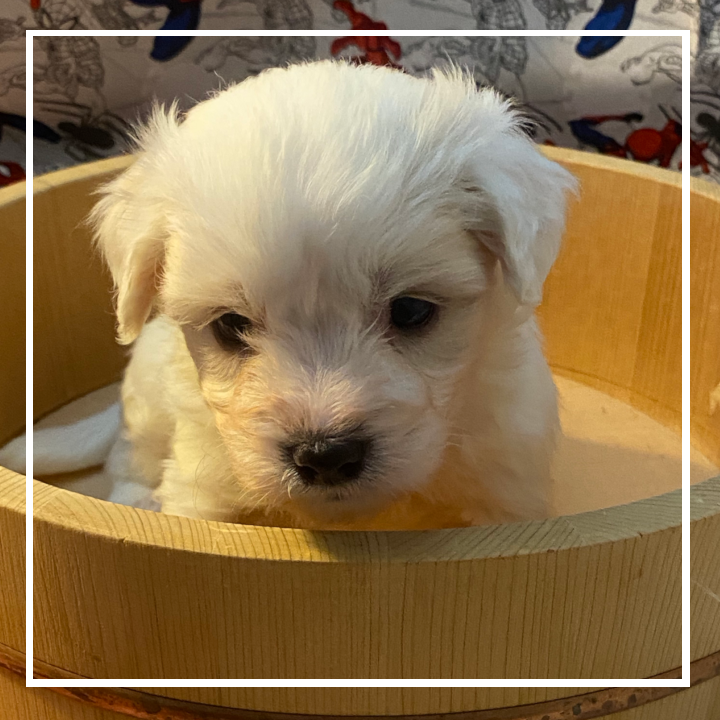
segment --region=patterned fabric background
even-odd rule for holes
[[[37,39],[34,75],[36,173],[121,152],[128,124],[144,114],[154,98],[165,100],[178,97],[186,108],[225,82],[236,82],[267,67],[310,58],[351,57],[357,61],[393,65],[418,75],[449,60],[473,68],[478,84],[490,84],[519,99],[537,123],[536,141],[596,151],[677,169],[680,161],[680,38],[392,37],[392,29],[691,29],[693,33],[692,111],[690,116],[692,173],[720,182],[720,0],[354,0],[3,0],[0,16],[0,186],[23,177],[25,85],[24,38],[26,28],[67,29],[92,28],[119,29],[331,29],[338,37],[142,38],[45,37]],[[388,30],[391,36],[353,37],[353,30]]]

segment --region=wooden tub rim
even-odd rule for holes
[[[8,205],[14,202],[24,200],[27,192],[27,180],[23,180],[4,187],[0,191],[0,207]]]
[[[703,178],[691,176],[691,194],[696,194],[708,199],[718,202],[720,202],[720,184],[712,182]]]
[[[312,531],[299,529],[237,524],[178,517],[116,504],[76,493],[33,480],[35,530],[42,526],[54,532],[79,532],[90,538],[119,543],[150,546],[160,551],[167,550],[231,557],[248,561],[346,563],[368,563],[380,556],[390,562],[422,564],[426,563],[471,561],[517,557],[627,540],[657,532],[679,532],[681,528],[681,490],[609,508],[539,521],[529,521],[462,528],[410,531]],[[720,512],[720,475],[691,487],[691,525]],[[1,510],[25,515],[25,477],[0,467]],[[148,526],[154,524],[163,532],[147,533]],[[188,526],[197,528],[197,532],[187,532]],[[263,551],[272,546],[271,554]]]

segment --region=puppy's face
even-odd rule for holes
[[[557,250],[569,176],[539,155],[519,132],[510,109],[491,93],[480,95],[462,78],[438,76],[432,83],[383,69],[320,63],[266,73],[196,107],[180,126],[173,118],[159,117],[144,139],[145,156],[107,191],[96,212],[100,240],[116,280],[121,339],[133,340],[154,305],[179,323],[232,464],[240,504],[270,509],[294,509],[321,519],[338,520],[374,512],[394,498],[423,486],[440,464],[453,426],[453,399],[488,309],[486,299],[498,263],[520,302],[534,302]]]
[[[187,345],[196,363],[205,397],[212,408],[244,497],[278,509],[288,504],[322,518],[340,519],[378,509],[394,497],[421,487],[440,463],[449,432],[449,402],[480,320],[479,302],[488,279],[489,259],[452,214],[426,207],[417,218],[398,205],[395,217],[360,221],[354,217],[338,217],[334,223],[297,223],[299,208],[289,210],[287,217],[259,247],[251,239],[263,234],[258,226],[241,238],[225,238],[212,258],[205,240],[170,248],[164,292],[166,311],[182,323]],[[192,276],[198,299],[188,306],[188,286]],[[228,258],[227,243],[241,249]],[[191,237],[202,239],[202,227],[196,226]],[[218,227],[234,227],[225,218]]]

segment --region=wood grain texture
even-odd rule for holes
[[[545,286],[540,318],[547,340],[547,357],[555,369],[626,401],[671,426],[680,428],[681,394],[681,181],[679,174],[647,167],[638,172],[634,165],[621,160],[550,148],[546,153],[561,162],[581,180],[581,200],[571,205],[563,248]]]
[[[679,665],[679,505],[676,493],[617,508],[542,522],[424,533],[327,533],[206,523],[114,506],[36,483],[36,655],[40,659],[89,677],[288,677],[292,678],[413,677],[606,677],[645,677]]]
[[[179,677],[379,677],[629,677],[647,677],[678,666],[680,658],[679,493],[674,493],[624,506],[542,522],[419,533],[321,533],[202,522],[120,507],[36,483],[35,653],[38,659],[87,677],[160,678]],[[566,247],[550,279],[543,317],[552,362],[565,372],[635,405],[670,427],[677,426],[679,407],[678,178],[669,173],[622,161],[552,149],[547,152],[581,175],[585,196],[571,214]],[[38,317],[40,338],[35,371],[50,378],[35,385],[38,415],[116,378],[123,358],[114,344],[106,278],[89,258],[87,230],[80,226],[91,188],[130,161],[120,158],[45,179],[39,208],[60,210],[52,227],[42,219],[37,227],[37,284],[48,305],[56,293],[68,295]],[[342,698],[323,690],[259,692],[241,688],[209,689],[187,687],[163,690],[198,701],[214,690],[221,705],[270,709],[262,703],[281,703],[285,712],[448,712],[534,702],[577,693],[580,688],[420,690],[409,696],[392,689],[360,690]],[[720,649],[717,597],[720,587],[715,551],[720,541],[720,478],[693,488],[693,658]],[[708,274],[699,286],[712,288],[694,296],[696,320],[711,348],[717,337],[715,282]],[[693,418],[704,433],[706,453],[717,461],[720,431],[697,397]],[[7,569],[24,546],[24,534],[10,523],[0,550],[0,567]],[[0,642],[18,643],[21,622],[5,587],[0,586],[1,601],[16,615],[0,627]],[[718,357],[700,351],[692,354],[693,372],[711,387]],[[0,512],[7,514],[6,498],[19,493],[21,477],[0,474]],[[82,297],[75,298],[78,277],[82,277]],[[708,214],[719,207],[711,196]]]
[[[691,490],[692,501],[691,506],[691,649],[694,657],[701,657],[720,650],[720,511],[720,477],[716,482],[702,483]]]
[[[691,279],[690,296],[691,304],[690,343],[691,365],[691,429],[693,444],[718,464],[720,456],[720,187],[701,180],[693,180],[691,206]],[[712,393],[716,393],[715,403],[711,399]]]
[[[99,255],[91,250],[90,230],[84,222],[95,201],[93,193],[106,171],[114,172],[129,162],[123,158],[76,166],[37,178],[35,182],[34,215],[35,260],[34,267],[34,415],[39,417],[77,397],[119,379],[126,360],[126,352],[114,341],[115,322],[110,291],[110,280]]]
[[[36,594],[36,623],[53,631],[37,635],[36,656],[86,676],[112,678],[132,667],[133,677],[245,677],[317,677],[490,677],[494,676],[607,677],[609,666],[633,674],[638,660],[645,676],[678,664],[676,544],[679,540],[677,493],[646,501],[646,511],[630,506],[538,523],[427,533],[323,533],[202,523],[115,506],[36,484],[36,568],[42,580]],[[664,640],[610,647],[625,623],[638,629],[654,623],[652,607],[660,612],[657,622]],[[156,587],[173,586],[173,578],[196,576],[184,592],[159,594]],[[641,574],[642,562],[655,562],[667,572]],[[195,626],[194,635],[177,637],[176,628]],[[517,613],[525,613],[524,631],[517,632]],[[344,638],[333,653],[327,645],[335,636]],[[617,604],[625,606],[624,620],[611,612]],[[92,648],[105,647],[104,657],[93,658]],[[550,627],[564,626],[558,638],[551,638]],[[136,600],[151,595],[153,610]],[[627,525],[631,516],[635,526],[628,536]],[[617,570],[609,579],[603,570]]]

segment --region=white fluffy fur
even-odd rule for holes
[[[564,222],[566,191],[575,188],[571,175],[541,155],[523,133],[517,113],[492,90],[477,91],[472,81],[455,71],[420,80],[387,68],[322,62],[266,71],[198,105],[180,122],[174,111],[157,113],[139,137],[141,155],[129,170],[106,187],[93,215],[99,242],[116,282],[119,340],[136,343],[122,392],[133,473],[143,478],[164,512],[213,519],[311,527],[413,528],[459,525],[542,517],[549,513],[550,464],[558,422],[555,390],[532,312],[558,250]],[[373,435],[373,466],[358,480],[337,489],[305,488],[287,469],[278,448],[295,431],[350,427],[360,423]],[[388,307],[392,298],[409,294],[439,303],[437,322],[416,337],[397,336],[388,326]],[[251,354],[242,358],[217,346],[209,323],[229,309],[252,319]]]

